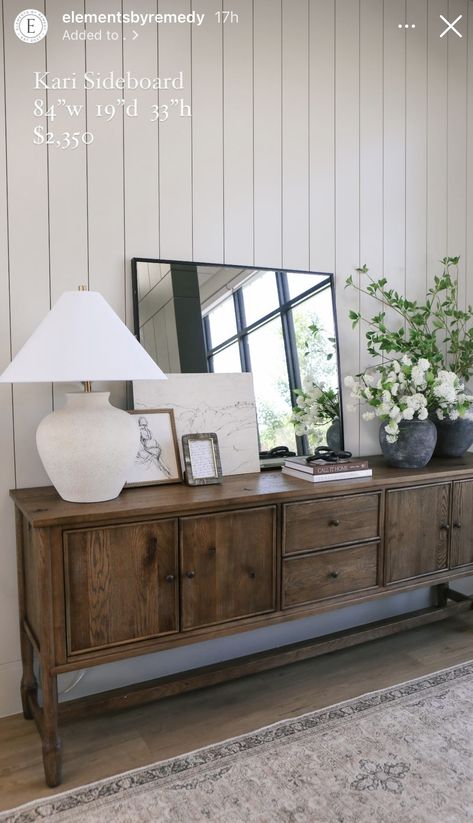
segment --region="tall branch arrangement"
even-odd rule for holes
[[[377,417],[385,422],[388,442],[395,442],[399,435],[399,423],[415,419],[424,420],[431,414],[439,420],[471,416],[473,397],[465,393],[465,385],[473,371],[473,308],[469,305],[465,311],[458,308],[458,257],[447,257],[442,260],[443,272],[441,276],[436,276],[424,303],[408,300],[389,286],[386,278],[373,279],[365,265],[357,270],[361,280],[357,284],[351,275],[345,283],[360,293],[378,300],[382,309],[370,318],[350,309],[349,316],[354,328],[363,323],[366,328],[367,350],[376,360],[375,365],[355,377],[347,376],[344,384],[351,389],[351,397],[372,407],[362,415],[367,420]]]
[[[466,383],[473,373],[473,307],[469,304],[465,310],[459,309],[458,269],[459,257],[446,257],[442,260],[443,274],[435,277],[432,287],[428,290],[425,302],[408,300],[395,290],[388,288],[387,278],[374,279],[366,266],[359,268],[360,282],[355,283],[353,276],[348,277],[346,283],[360,293],[376,299],[382,304],[379,312],[370,318],[364,316],[359,312],[352,310],[348,313],[354,328],[362,321],[367,327],[366,335],[368,352],[378,358],[407,354],[414,362],[425,357],[434,368],[452,371]],[[398,322],[385,316],[390,308]]]

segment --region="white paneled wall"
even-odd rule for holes
[[[345,319],[355,297],[344,289],[344,278],[363,262],[411,296],[422,296],[444,254],[461,254],[462,299],[473,300],[473,9],[471,0],[239,0],[230,3],[241,22],[219,26],[212,13],[222,8],[221,0],[36,0],[50,21],[47,40],[35,45],[25,45],[13,34],[13,19],[25,6],[23,0],[3,0],[4,42],[0,42],[1,134],[7,137],[0,147],[0,369],[4,368],[62,291],[85,281],[100,291],[131,326],[130,258],[138,256],[335,271],[343,373],[354,372],[367,363],[362,340]],[[50,101],[59,95],[33,90],[33,72],[47,69],[62,76],[89,70],[150,76],[184,74],[183,96],[193,108],[192,118],[172,117],[160,124],[119,114],[110,124],[94,116],[94,105],[115,99],[118,94],[78,90],[61,96],[85,106],[74,127],[94,131],[95,143],[69,152],[32,144],[34,98]],[[35,449],[34,433],[39,420],[63,398],[65,387],[25,386],[13,389],[0,388],[0,516],[2,529],[0,591],[0,715],[17,707],[15,682],[18,666],[13,513],[7,489],[47,482]],[[206,11],[207,21],[201,28],[179,25],[146,26],[134,40],[131,26],[122,26],[118,41],[64,43],[60,16],[67,11],[111,12],[120,10],[144,12]],[[347,446],[355,452],[376,452],[376,430],[346,413]],[[175,91],[125,92],[127,103],[137,96],[140,107],[169,102]],[[462,13],[462,39],[452,35],[440,39],[440,12],[452,19]],[[63,131],[70,123],[61,109],[53,129]],[[114,388],[115,402],[124,402],[124,387]],[[362,310],[371,311],[368,299],[360,299]],[[398,29],[407,19],[416,29]]]

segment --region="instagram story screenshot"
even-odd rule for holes
[[[29,0],[0,0],[0,753],[0,821],[74,823],[460,823],[473,820],[473,101],[473,0]]]

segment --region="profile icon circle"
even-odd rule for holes
[[[26,9],[18,14],[14,22],[14,30],[18,38],[24,42],[29,43],[36,43],[42,40],[46,35],[48,28],[48,23],[44,14],[38,10],[32,9]]]

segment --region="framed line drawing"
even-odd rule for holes
[[[213,433],[200,433],[182,435],[182,440],[185,468],[185,480],[188,485],[204,485],[222,482],[222,470],[217,435]]]
[[[129,410],[130,415],[134,416],[139,435],[139,448],[126,483],[126,487],[182,482],[182,476],[173,411],[169,409]]]

